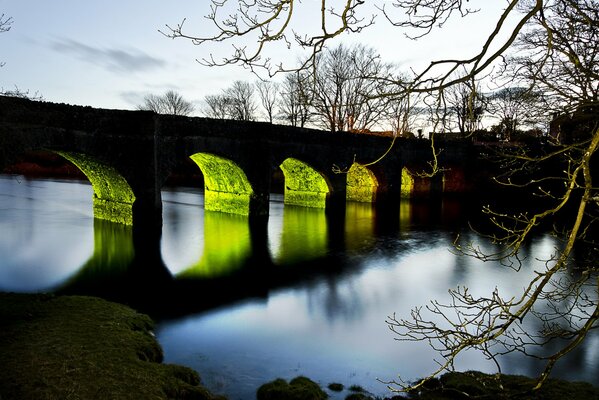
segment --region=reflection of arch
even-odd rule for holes
[[[133,261],[135,254],[133,243],[132,227],[121,224],[99,219],[95,219],[93,224],[94,236],[94,251],[92,257],[83,265],[79,271],[64,284],[62,286],[62,291],[77,291],[76,288],[84,287],[91,288],[96,287],[109,280],[117,281],[127,273]]]
[[[273,249],[275,259],[277,264],[289,265],[326,256],[327,251],[328,226],[325,211],[312,208],[294,207],[285,207],[283,213],[283,220],[281,238],[278,248]]]
[[[94,217],[100,219],[108,220],[114,222],[132,225],[132,206],[135,201],[135,196],[127,181],[123,177],[115,168],[97,161],[84,154],[68,152],[58,151],[56,152],[77,166],[87,177],[91,183],[94,191],[93,203]]]
[[[306,207],[325,208],[327,195],[329,192],[329,187],[323,175],[305,163],[293,158],[287,158],[280,166],[285,178],[284,202],[285,204],[302,206]]]
[[[367,168],[357,163],[353,163],[347,174],[347,200],[359,202],[374,202],[378,186],[378,182],[374,173]]]
[[[251,239],[248,218],[240,215],[230,215],[218,212],[204,211],[204,227],[203,252],[201,260],[176,276],[183,278],[216,278],[230,274],[243,266],[251,254]]]
[[[250,198],[253,194],[253,190],[250,183],[242,169],[232,161],[212,154],[204,153],[197,153],[189,157],[200,167],[204,176],[205,190],[205,210],[217,211],[235,214],[249,215],[250,209]]]

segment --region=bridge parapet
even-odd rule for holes
[[[60,153],[79,167],[88,177],[94,186],[94,211],[99,218],[135,225],[141,221],[160,220],[162,204],[160,192],[166,178],[181,159],[192,157],[200,167],[204,176],[206,209],[248,215],[267,215],[272,173],[281,165],[286,179],[286,203],[327,209],[344,208],[345,200],[396,203],[401,196],[402,184],[409,189],[407,177],[402,180],[402,168],[428,164],[431,159],[430,141],[397,139],[389,150],[391,138],[344,132],[329,132],[263,123],[159,115],[145,111],[109,110],[32,101],[0,96],[0,168],[13,162],[18,154],[33,150],[46,149]],[[472,146],[447,142],[439,156],[440,163],[462,165],[467,164]],[[438,186],[459,190],[467,185],[452,184],[446,180],[437,185],[428,183],[429,188]],[[365,169],[356,166],[379,159],[382,154],[386,154],[382,160]],[[335,173],[334,168],[350,173]]]

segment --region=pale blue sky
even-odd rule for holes
[[[101,1],[65,0],[0,0],[0,13],[13,18],[14,22],[9,32],[0,34],[0,61],[7,63],[0,71],[0,86],[8,91],[16,86],[21,90],[38,91],[48,101],[61,102],[107,108],[133,109],[147,93],[161,93],[168,89],[174,89],[199,106],[204,95],[216,93],[236,79],[255,80],[254,76],[240,67],[210,68],[198,64],[195,60],[206,56],[211,52],[226,49],[230,45],[221,45],[217,48],[198,47],[185,40],[173,40],[165,37],[157,31],[166,24],[175,24],[188,17],[187,27],[195,33],[208,27],[208,23],[203,17],[208,11],[208,0],[180,0],[169,2],[158,0],[105,0]],[[481,41],[492,28],[498,11],[505,2],[494,0],[493,10],[450,25],[428,39],[415,42],[405,39],[380,18],[376,27],[356,37],[343,36],[340,40],[361,42],[376,48],[386,61],[401,63],[403,68],[424,66],[431,60],[447,56],[467,56],[481,47]],[[281,57],[292,61],[298,55],[288,51]],[[471,0],[473,4],[484,4],[490,0]],[[310,4],[316,0],[304,0],[303,4]]]

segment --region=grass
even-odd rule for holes
[[[153,323],[150,318],[124,306],[96,298],[79,296],[31,295],[0,293],[0,399],[164,399],[216,399],[207,390],[199,385],[200,379],[196,372],[185,367],[162,364],[162,350],[152,334]]]
[[[196,372],[186,367],[162,364],[162,350],[152,334],[153,323],[150,318],[125,306],[91,297],[75,296],[33,295],[0,293],[0,400],[91,399],[198,399],[204,400],[223,399],[212,395],[200,385],[200,379]],[[496,399],[531,399],[558,400],[599,399],[599,388],[584,382],[569,382],[551,379],[537,392],[530,392],[535,380],[521,376],[505,375],[497,376],[471,371],[459,373],[449,373],[429,382],[421,392],[394,396],[389,399],[416,399],[429,400],[477,398]],[[261,387],[257,394],[259,400],[304,400],[323,399],[327,396],[317,384],[305,377],[298,377],[289,382],[279,379]],[[372,399],[360,386],[352,385],[347,400]],[[343,385],[336,383],[329,386],[330,390],[343,390]]]

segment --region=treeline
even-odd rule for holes
[[[404,76],[407,83],[412,77],[401,73],[395,65],[384,62],[373,48],[360,44],[348,46],[342,44],[330,49],[325,49],[316,57],[313,68],[286,73],[281,80],[236,81],[218,93],[205,96],[198,113],[206,117],[247,121],[264,121],[301,127],[308,126],[330,131],[375,132],[396,136],[425,138],[432,132],[447,137],[468,137],[483,141],[519,141],[551,135],[559,137],[561,124],[574,114],[547,113],[551,99],[545,92],[523,86],[508,86],[498,77],[486,77],[485,81],[468,80],[451,86],[442,91],[425,93],[406,91],[399,77]],[[139,107],[166,114],[191,115],[195,110],[193,104],[172,90],[161,96],[149,95]]]

